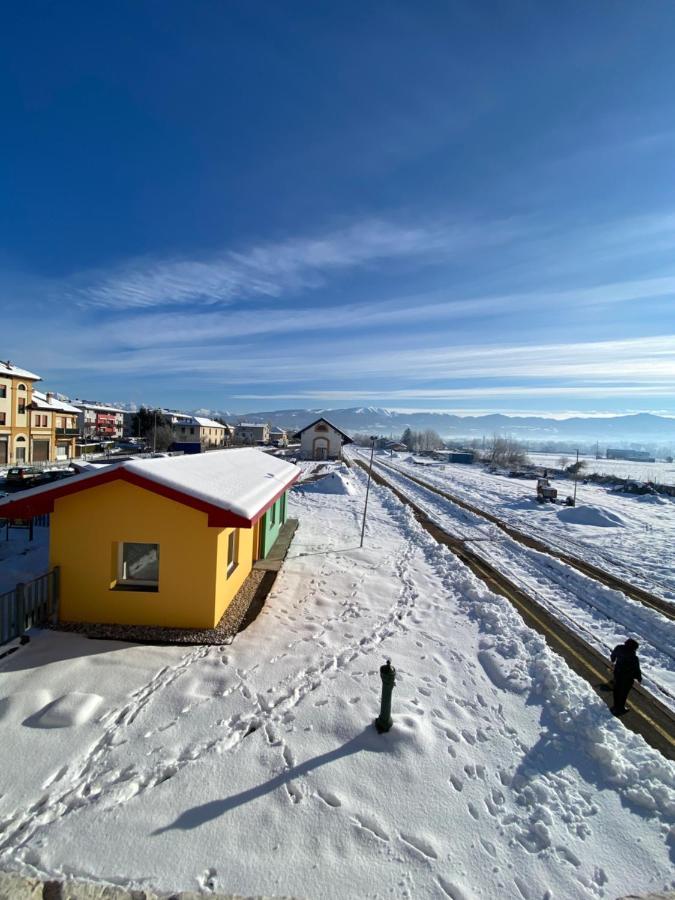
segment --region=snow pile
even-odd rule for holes
[[[625,527],[625,522],[619,515],[601,507],[587,506],[566,507],[558,511],[558,518],[565,523],[577,525],[599,527]]]
[[[355,489],[349,476],[344,474],[340,471],[333,471],[314,481],[302,485],[298,488],[304,492],[343,495],[354,495]]]

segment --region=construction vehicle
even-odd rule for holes
[[[551,486],[548,477],[541,477],[537,479],[536,498],[538,502],[542,503],[548,501],[555,503],[557,498],[557,489]]]

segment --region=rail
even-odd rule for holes
[[[0,646],[19,637],[29,628],[54,622],[57,618],[59,598],[59,566],[31,581],[17,584],[13,590],[0,594]]]
[[[608,701],[606,687],[611,677],[611,668],[606,658],[513,581],[474,552],[465,541],[453,537],[430,519],[426,511],[398,488],[389,482],[382,472],[373,468],[372,479],[390,490],[401,502],[410,507],[419,524],[439,543],[447,547],[494,591],[507,598],[519,612],[527,624],[542,635],[551,648],[565,659],[570,667],[586,680],[604,701]],[[640,685],[635,685],[632,707],[634,714],[620,721],[628,728],[642,735],[648,743],[669,759],[675,759],[675,714],[651,693]],[[368,470],[368,464],[357,457],[353,460],[364,471]]]

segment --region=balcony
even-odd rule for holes
[[[80,431],[76,428],[58,428],[58,426],[55,430],[56,437],[78,437]]]

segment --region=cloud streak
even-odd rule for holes
[[[485,227],[469,226],[458,227],[402,226],[380,220],[371,220],[327,233],[320,237],[298,238],[276,243],[258,244],[242,251],[229,250],[207,259],[139,260],[110,273],[84,273],[65,288],[65,293],[79,306],[118,309],[136,309],[197,303],[201,305],[225,304],[253,298],[277,298],[286,292],[303,290],[321,285],[328,274],[389,260],[414,258],[418,261],[455,254],[472,246],[506,239],[510,233],[508,226]]]

